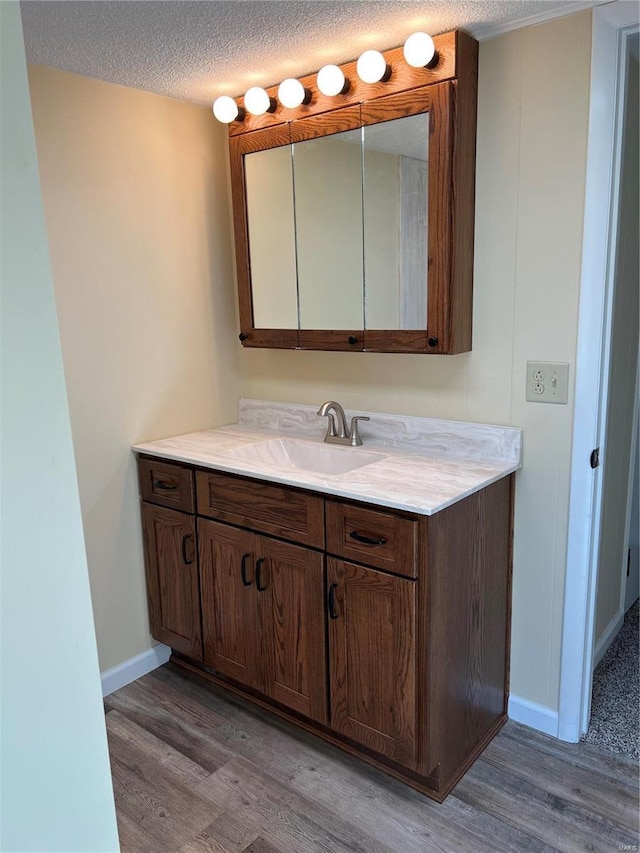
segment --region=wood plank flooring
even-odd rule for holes
[[[509,722],[441,806],[325,743],[168,664],[105,699],[107,727],[122,853],[401,853],[503,853],[638,850],[638,768],[634,762],[584,743],[575,745],[560,742]]]

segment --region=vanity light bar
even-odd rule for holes
[[[406,63],[415,68],[432,68],[437,64],[438,54],[431,36],[423,32],[417,32],[409,36],[404,45],[403,54]],[[356,68],[358,77],[364,82],[370,84],[389,81],[392,71],[381,52],[373,50],[367,50],[358,58]],[[325,96],[332,97],[346,93],[350,87],[350,83],[338,65],[326,65],[318,72],[316,80],[319,91]],[[278,89],[278,99],[281,105],[288,109],[294,109],[311,101],[312,93],[295,78],[288,78],[281,83]],[[277,103],[264,88],[253,86],[244,94],[244,106],[249,113],[257,117],[276,110]],[[215,100],[213,106],[214,115],[221,123],[243,122],[246,113],[230,96],[224,95]]]

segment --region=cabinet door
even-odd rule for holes
[[[328,586],[331,726],[349,738],[410,768],[416,767],[415,625],[416,582],[330,558],[328,562]]]
[[[323,564],[323,556],[311,550],[258,536],[258,564],[256,582],[260,619],[260,657],[262,661],[264,692],[271,698],[309,718],[325,723],[327,719],[325,622]]]
[[[200,600],[194,517],[180,512],[143,503],[142,512],[148,599],[152,635],[160,641],[193,658],[202,659]]]
[[[204,661],[221,673],[251,687],[260,689],[260,672],[256,658],[257,638],[259,630],[255,586],[255,535],[236,528],[199,518],[198,523],[204,650]]]

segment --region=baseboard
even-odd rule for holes
[[[122,687],[143,676],[167,662],[171,654],[171,648],[163,644],[158,644],[150,649],[127,660],[101,674],[102,690],[103,698]]]
[[[594,670],[607,651],[609,647],[622,627],[624,620],[624,613],[621,609],[614,617],[607,627],[600,639],[596,644],[594,651],[593,666]]]
[[[509,699],[508,711],[508,715],[511,720],[520,723],[543,733],[558,738],[558,712],[550,708],[538,704],[517,696],[511,695]]]

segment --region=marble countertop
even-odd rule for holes
[[[265,440],[281,438],[293,438],[318,444],[322,442],[327,419],[317,417],[315,407],[286,405],[242,400],[240,406],[240,415],[238,424],[137,444],[132,449],[137,453],[284,484],[425,515],[431,515],[519,469],[521,465],[521,430],[515,428],[368,413],[372,422],[362,424],[363,448],[354,448],[351,452],[374,451],[380,454],[380,460],[343,474],[320,474],[263,460],[234,459],[233,452]]]

